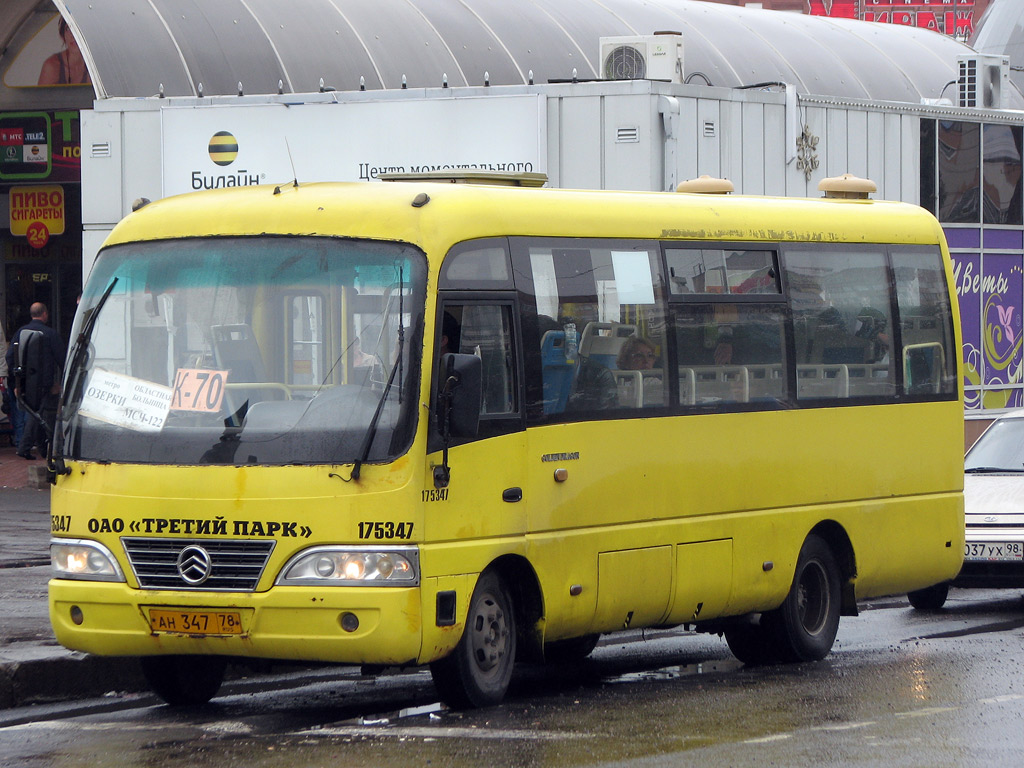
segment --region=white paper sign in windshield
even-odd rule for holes
[[[80,409],[81,415],[138,431],[149,431],[156,432],[162,429],[171,406],[172,388],[97,368],[91,372]]]

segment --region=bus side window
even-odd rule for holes
[[[777,402],[786,399],[788,391],[785,360],[785,313],[782,304],[697,304],[688,303],[675,306],[675,328],[681,405],[710,405],[743,402]]]
[[[891,291],[886,256],[882,248],[794,249],[786,250],[785,265],[793,315],[798,399],[806,401],[863,397],[896,396],[896,383]]]
[[[789,391],[785,361],[785,312],[778,272],[776,251],[763,248],[749,248],[739,245],[724,248],[674,244],[665,250],[673,309],[680,405],[685,406],[713,406],[755,402],[771,407],[787,398]]]
[[[533,294],[536,302],[541,386],[532,392],[531,413],[580,419],[606,416],[608,412],[662,406],[668,402],[664,379],[665,317],[660,262],[655,244],[647,241],[609,241],[538,239],[517,241],[515,253],[523,265],[517,274],[517,287]],[[519,274],[529,278],[520,285]]]
[[[897,300],[903,352],[904,385],[906,394],[916,396],[956,394],[956,356],[948,295],[940,252],[935,249],[928,250],[894,249],[892,256],[897,288]]]

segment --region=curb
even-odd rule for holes
[[[28,467],[28,479],[26,487],[37,489],[45,489],[49,488],[50,484],[48,477],[48,468],[44,465],[34,465]]]
[[[119,657],[101,657],[66,651],[58,656],[0,665],[0,708],[11,708],[40,703],[64,701],[102,696],[111,691],[149,691],[136,660]]]
[[[0,665],[0,710],[30,705],[99,697],[112,691],[137,692],[149,690],[135,659],[120,657],[100,657],[66,650],[62,655]]]

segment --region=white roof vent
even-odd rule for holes
[[[600,37],[600,78],[606,80],[661,80],[677,83],[683,83],[683,36],[676,32],[658,32],[653,35],[643,36]]]

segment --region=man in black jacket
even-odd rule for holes
[[[7,364],[15,383],[15,394],[53,430],[59,397],[65,353],[64,345],[58,333],[47,324],[49,318],[47,306],[37,301],[30,306],[30,322],[14,334],[6,356]],[[33,414],[28,414],[21,440],[17,449],[18,455],[26,459],[35,459],[32,450],[36,445],[45,456],[48,434],[41,422]]]

